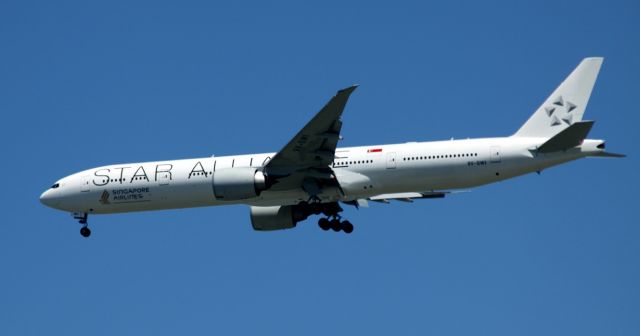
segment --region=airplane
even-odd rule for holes
[[[68,212],[82,225],[80,232],[83,237],[89,237],[88,215],[237,204],[249,205],[252,228],[260,232],[292,228],[312,215],[321,215],[318,224],[321,229],[350,233],[355,229],[351,222],[342,218],[343,206],[367,207],[370,202],[388,203],[392,200],[410,202],[416,199],[441,198],[458,191],[508,179],[586,157],[622,157],[626,155],[605,152],[605,140],[586,139],[594,123],[582,119],[603,60],[600,56],[583,60],[513,135],[504,137],[391,144],[338,148],[342,126],[341,115],[356,85],[340,90],[279,152],[111,165],[88,169],[60,179],[40,196],[40,201],[46,206]]]

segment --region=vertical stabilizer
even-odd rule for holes
[[[542,137],[549,138],[562,131],[574,123],[582,120],[587,105],[594,85],[598,75],[603,59],[602,57],[593,57],[589,58],[585,58],[545,101],[526,122],[514,135],[521,137]]]

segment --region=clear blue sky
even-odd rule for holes
[[[0,335],[351,334],[472,335],[640,335],[640,232],[637,207],[639,181],[640,6],[637,1],[483,1],[430,3],[321,1],[312,3],[150,1],[136,2],[3,1],[0,5],[0,132],[3,182],[0,233]],[[313,219],[285,232],[261,233],[252,231],[246,207],[236,206],[91,217],[92,238],[80,238],[78,224],[67,214],[44,207],[38,201],[39,194],[59,177],[102,164],[279,150],[337,89],[359,83],[344,115],[343,146],[512,134],[582,58],[602,55],[606,59],[585,117],[597,120],[590,137],[607,139],[610,150],[631,155],[623,160],[589,159],[442,199],[347,210],[345,215],[357,225],[353,235],[321,232]]]

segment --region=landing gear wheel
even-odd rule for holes
[[[349,234],[353,232],[354,228],[354,227],[348,220],[341,223],[342,229],[345,233]]]
[[[318,224],[321,229],[325,231],[329,230],[331,227],[331,225],[328,219],[326,218],[321,218],[318,220]]]
[[[342,229],[341,224],[339,219],[332,219],[330,222],[331,229],[336,232],[340,231]]]
[[[80,230],[80,234],[85,238],[90,236],[91,234],[91,230],[87,227],[82,227]]]

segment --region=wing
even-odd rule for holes
[[[358,86],[354,86],[341,90],[299,131],[264,167],[265,173],[276,181],[273,190],[301,187],[305,184],[308,192],[313,195],[318,194],[310,190],[323,187],[318,181],[332,179],[332,172],[329,166],[333,163],[342,123],[340,118],[350,95]]]
[[[342,124],[340,117],[351,93],[358,87],[354,85],[348,88],[339,91],[277,154],[269,161],[265,167],[266,170],[277,175],[284,175],[292,173],[292,172],[315,167],[326,167],[333,162],[336,148]]]
[[[413,202],[414,199],[424,199],[443,198],[447,195],[452,194],[465,193],[470,191],[465,190],[443,191],[432,190],[432,191],[415,192],[399,193],[383,194],[369,197],[365,200],[383,203],[387,203],[391,200],[407,202]]]
[[[449,191],[430,191],[426,192],[413,192],[403,193],[383,194],[370,197],[367,200],[384,203],[389,203],[389,200],[393,200],[407,202],[413,202],[413,199],[434,198],[444,198],[446,194],[452,193]]]

